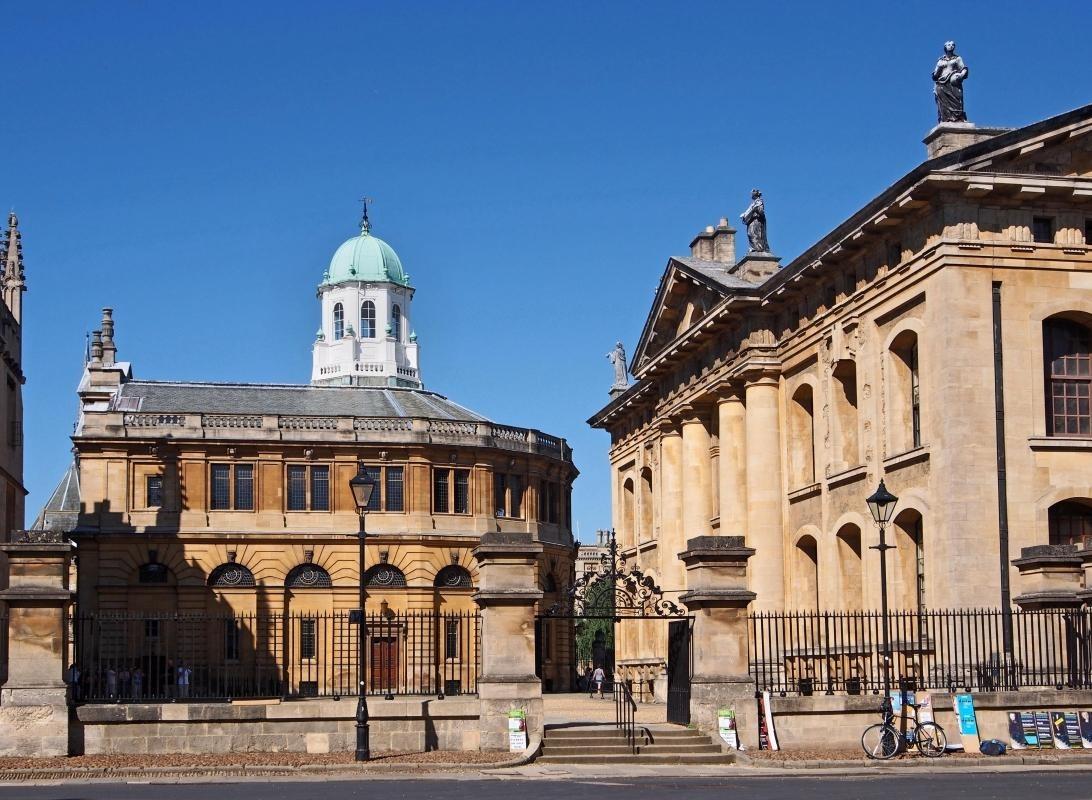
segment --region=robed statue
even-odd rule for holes
[[[962,58],[955,53],[955,41],[947,41],[944,45],[944,53],[939,59],[933,71],[934,91],[937,108],[938,122],[967,122],[964,104],[963,84],[968,76],[969,71]]]
[[[614,382],[611,391],[624,390],[629,386],[627,371],[626,356],[622,342],[617,342],[613,350],[605,356],[610,360],[614,370]]]
[[[740,218],[746,226],[750,252],[765,253],[769,252],[769,245],[767,237],[764,203],[761,191],[755,187],[751,194],[752,202]]]

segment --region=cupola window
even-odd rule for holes
[[[401,309],[396,303],[392,309],[391,335],[392,335],[395,341],[401,341],[402,320]]]
[[[333,318],[334,340],[339,340],[344,337],[344,311],[341,303],[335,303],[333,311]]]
[[[362,338],[375,338],[376,334],[376,311],[374,303],[369,300],[363,302],[361,309],[361,315],[360,332]]]

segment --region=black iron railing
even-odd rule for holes
[[[147,702],[197,699],[213,700],[273,697],[351,697],[357,694],[358,618],[349,612],[309,614],[192,615],[188,614],[112,614],[78,615],[72,619],[73,665],[66,673],[76,702]],[[366,678],[367,693],[387,697],[402,695],[452,695],[476,693],[480,662],[480,617],[474,612],[442,613],[424,612],[367,615]]]
[[[963,609],[889,613],[891,685],[946,690],[965,688],[981,691],[1023,688],[1092,688],[1092,609],[1057,609],[1010,612],[1013,634],[1012,653],[1005,652],[1003,630],[1005,614],[999,609]],[[875,611],[805,612],[757,613],[750,616],[750,664],[759,689],[803,695],[840,693],[857,694],[880,691],[884,685],[883,616]]]
[[[632,695],[630,687],[625,681],[616,680],[613,688],[616,716],[616,726],[622,733],[634,754],[638,752],[638,743],[635,720],[637,705]]]

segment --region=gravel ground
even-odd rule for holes
[[[139,755],[98,755],[61,758],[28,758],[0,757],[0,771],[32,769],[45,769],[49,770],[81,768],[102,769],[138,769],[152,767],[195,767],[256,766],[299,767],[313,765],[355,765],[352,753],[311,754],[309,753],[276,753],[174,754]],[[371,763],[382,764],[463,765],[467,766],[486,765],[510,759],[513,754],[505,752],[478,752],[435,751],[427,752],[386,753],[374,756]]]

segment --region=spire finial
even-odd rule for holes
[[[362,197],[360,201],[362,203],[363,209],[360,226],[362,234],[368,234],[370,231],[370,221],[368,213],[368,205],[374,201],[368,197]]]

